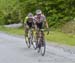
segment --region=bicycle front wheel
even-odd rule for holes
[[[36,41],[34,36],[33,35],[32,44],[34,49],[36,49]]]
[[[32,47],[31,46],[30,38],[26,37],[25,36],[25,41],[28,48]]]
[[[40,51],[42,56],[46,55],[45,54],[46,48],[46,44],[44,40],[41,44],[41,46]]]

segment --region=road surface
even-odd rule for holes
[[[37,53],[37,51],[32,48],[29,49],[29,47],[28,49],[25,43],[24,38],[14,36],[10,35],[9,35],[5,33],[0,32],[0,63],[75,63],[75,47],[69,48],[65,46],[63,47],[61,47],[53,45],[47,45],[46,53],[45,56],[41,56],[41,55]]]

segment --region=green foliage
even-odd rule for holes
[[[15,23],[16,22],[17,23],[21,21],[22,23],[26,15],[30,12],[33,12],[31,13],[35,14],[35,10],[37,9],[41,9],[43,12],[47,17],[47,21],[49,22],[49,26],[52,26],[57,27],[63,23],[67,23],[65,22],[69,21],[74,18],[75,14],[75,0],[66,0],[68,1],[64,0],[0,0],[0,21],[4,22],[6,24]]]
[[[49,26],[52,26],[57,27],[63,23],[64,23],[71,20],[72,19],[74,19],[71,17],[74,17],[75,13],[74,9],[75,11],[74,7],[75,8],[74,0],[67,0],[67,3],[66,0],[29,0],[25,1],[25,2],[23,1],[25,0],[21,1],[25,3],[26,2],[25,7],[26,11],[25,9],[26,14],[30,12],[30,11],[34,13],[35,14],[34,10],[35,11],[37,9],[41,9],[43,12],[47,17],[47,21],[49,22]]]
[[[0,0],[0,24],[11,24],[11,23],[14,23],[17,22],[18,18],[17,18],[18,16],[16,15],[16,13],[13,12],[16,12],[16,9],[17,9],[17,5],[19,5],[17,4],[17,0],[13,0],[13,1],[12,0]],[[14,18],[16,18],[15,21]],[[15,15],[12,14],[14,13]],[[16,19],[17,19],[17,20]]]

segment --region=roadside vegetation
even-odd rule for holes
[[[64,33],[58,30],[53,30],[55,31],[50,31],[49,35],[46,34],[48,32],[45,32],[45,36],[46,40],[51,43],[56,43],[66,45],[75,46],[75,35],[71,34]],[[22,28],[5,28],[4,26],[0,26],[0,31],[2,31],[9,34],[14,35],[24,36],[24,29]]]
[[[75,15],[75,0],[67,0],[67,3],[66,0],[0,0],[0,24],[8,24],[22,22],[23,23],[25,17],[29,12],[33,12],[31,13],[35,14],[36,9],[41,9],[45,15],[46,15],[47,19],[48,22],[50,27],[55,27],[55,28],[60,26],[58,25],[61,25],[73,19],[74,19]]]
[[[2,31],[9,34],[18,35],[24,35],[24,29],[22,28],[7,28],[3,26],[0,26],[0,31]]]

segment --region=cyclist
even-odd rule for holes
[[[27,39],[28,35],[28,30],[33,27],[33,14],[31,13],[29,13],[27,17],[26,15],[24,22],[25,30],[25,36]]]
[[[35,24],[35,28],[38,29],[42,29],[44,26],[45,24],[47,29],[48,29],[48,23],[47,23],[45,15],[43,14],[41,10],[36,10],[36,15],[34,17],[35,22],[34,20]],[[36,40],[37,40],[38,34],[38,30],[36,33]],[[36,42],[37,42],[38,41],[36,41]],[[36,45],[37,45],[37,44],[36,43]]]

